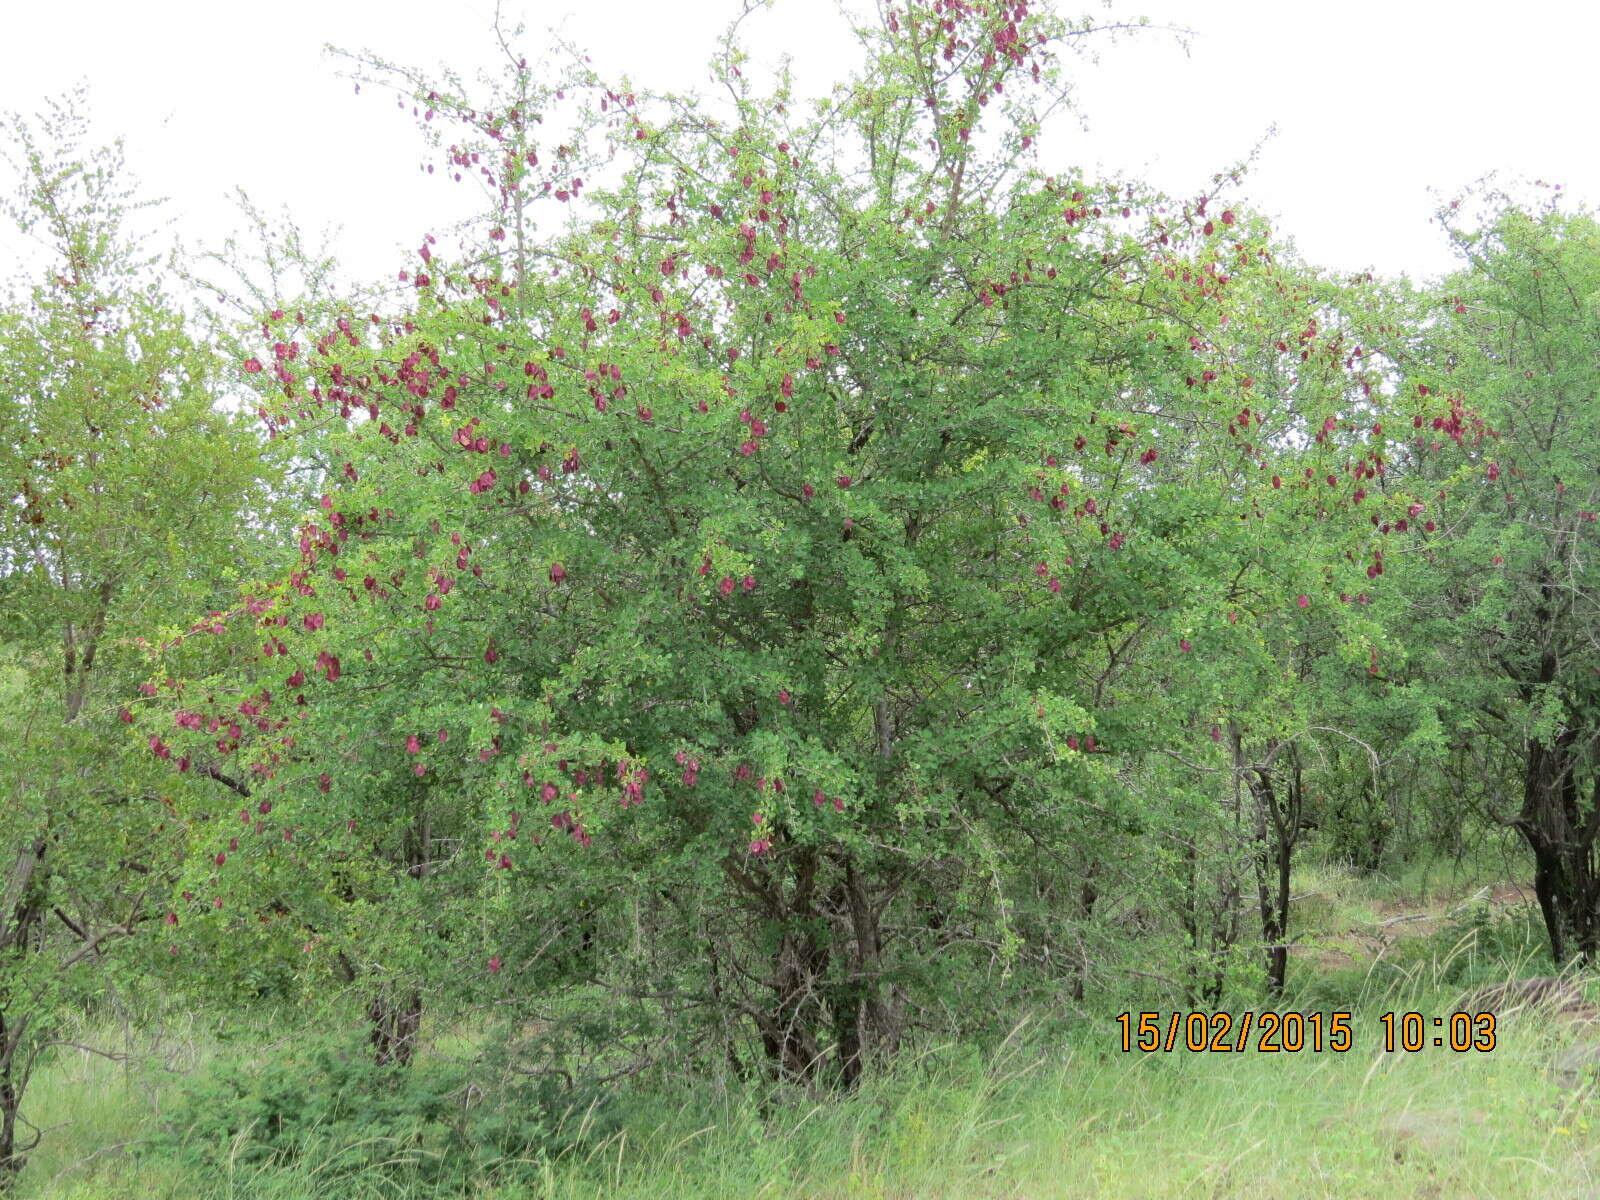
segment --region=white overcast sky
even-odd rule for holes
[[[1119,0],[1112,9],[1070,0],[1061,8],[1191,27],[1188,53],[1157,32],[1102,46],[1099,63],[1068,63],[1088,130],[1066,121],[1040,140],[1046,169],[1096,166],[1133,173],[1175,193],[1194,194],[1275,128],[1242,192],[1315,262],[1345,271],[1369,267],[1424,276],[1450,267],[1445,241],[1431,221],[1437,193],[1448,194],[1486,172],[1562,183],[1582,203],[1600,199],[1600,164],[1595,134],[1600,5],[1593,0],[1525,0],[1508,6],[1437,0],[1342,0],[1337,5],[1264,0]],[[228,196],[240,184],[266,210],[287,204],[307,232],[339,225],[338,250],[352,274],[388,278],[450,207],[449,185],[418,175],[424,150],[408,118],[372,88],[358,96],[321,49],[327,42],[422,66],[446,62],[470,79],[491,56],[491,0],[0,0],[7,54],[0,80],[0,110],[34,111],[42,97],[87,79],[101,136],[125,136],[129,161],[147,192],[170,198],[165,213],[189,240],[216,240],[239,223]],[[505,11],[527,23],[530,60],[552,24],[589,50],[597,68],[659,87],[694,87],[737,0],[505,0]],[[792,53],[803,93],[823,94],[851,60],[835,0],[778,0],[745,24],[758,65]],[[0,251],[14,267],[17,244],[10,230],[0,230]]]

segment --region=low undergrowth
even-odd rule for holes
[[[1572,1197],[1600,1188],[1600,1118],[1595,1108],[1598,1026],[1526,1012],[1500,1022],[1494,1049],[1460,1053],[1430,1043],[1414,1054],[1385,1052],[1383,1013],[1447,1014],[1466,990],[1497,979],[1548,972],[1533,908],[1487,886],[1442,901],[1424,889],[1408,899],[1425,920],[1393,922],[1396,902],[1370,892],[1371,881],[1331,870],[1312,880],[1327,897],[1316,939],[1353,920],[1376,930],[1371,953],[1341,965],[1297,959],[1284,1009],[1354,1012],[1352,1050],[1285,1052],[1125,1052],[1113,1012],[1032,1013],[996,1044],[935,1043],[907,1053],[847,1098],[755,1087],[726,1077],[688,1080],[647,1073],[588,1093],[550,1071],[530,1072],[492,1031],[460,1026],[427,1043],[409,1069],[372,1066],[359,1036],[278,1015],[208,1027],[191,1015],[129,1040],[86,1028],[77,1041],[116,1051],[115,1059],[67,1047],[41,1072],[31,1096],[36,1121],[48,1131],[21,1181],[20,1200],[286,1200],[329,1193],[352,1197],[632,1198],[818,1197],[1465,1196]]]
[[[310,1096],[318,1080],[283,1067],[222,1083],[226,1055],[203,1066],[198,1078],[149,1090],[149,1081],[86,1059],[64,1059],[41,1085],[56,1135],[30,1168],[21,1195],[35,1199],[309,1197],[333,1190],[342,1196],[645,1197],[1286,1196],[1572,1196],[1600,1183],[1600,1120],[1591,1119],[1593,1080],[1559,1088],[1550,1069],[1576,1035],[1533,1019],[1509,1021],[1493,1051],[1464,1054],[1430,1046],[1413,1055],[1382,1053],[1379,1009],[1367,1009],[1354,1019],[1355,1048],[1348,1053],[1122,1053],[1115,1023],[1085,1023],[1065,1045],[1041,1046],[1025,1027],[993,1053],[942,1045],[905,1060],[844,1101],[642,1081],[621,1089],[601,1121],[554,1110],[546,1094],[522,1110],[504,1097],[485,1105],[501,1122],[474,1136],[441,1079],[418,1068],[404,1085],[343,1065],[343,1094]],[[1426,1014],[1438,1010],[1414,994],[1403,1002]]]

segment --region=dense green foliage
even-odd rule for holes
[[[869,67],[822,102],[751,84],[731,33],[719,62],[726,100],[651,95],[513,57],[491,95],[362,58],[355,69],[414,104],[450,176],[477,175],[487,208],[453,235],[428,235],[389,291],[342,295],[311,262],[302,294],[262,291],[248,322],[201,340],[123,234],[129,202],[116,152],[87,152],[69,106],[42,132],[15,121],[22,185],[11,214],[57,253],[52,275],[0,311],[0,462],[11,496],[0,532],[0,702],[7,738],[0,840],[0,1188],[21,1168],[26,1081],[74,1008],[101,1012],[131,989],[169,988],[205,1007],[315,1003],[362,1026],[367,1055],[332,1041],[190,1087],[158,1152],[193,1168],[307,1164],[455,1188],[572,1145],[563,1113],[594,1113],[624,1077],[843,1092],[940,1036],[991,1046],[1027,1012],[1056,1033],[1069,1012],[1273,1002],[1296,992],[1297,879],[1308,857],[1369,875],[1522,837],[1553,963],[1590,962],[1600,942],[1600,652],[1593,635],[1600,228],[1592,217],[1485,195],[1480,220],[1445,213],[1464,265],[1435,287],[1330,277],[1304,262],[1243,204],[1238,177],[1180,199],[1045,161],[1033,139],[1064,97],[1057,55],[1098,32],[1039,6],[916,0],[859,29]],[[417,1056],[432,1041],[488,1023],[492,1050],[448,1067]],[[1486,920],[1461,932],[1474,945],[1511,944]],[[1434,982],[1473,981],[1463,958]]]
[[[50,1044],[63,1008],[112,989],[120,974],[104,964],[113,942],[136,936],[163,913],[187,846],[174,801],[185,783],[134,740],[129,709],[150,668],[145,648],[171,626],[190,623],[233,590],[233,571],[263,539],[246,530],[270,505],[268,457],[243,422],[218,406],[218,361],[188,334],[175,306],[125,235],[131,205],[117,148],[94,151],[83,144],[85,117],[63,102],[34,124],[13,118],[5,127],[21,178],[2,212],[48,249],[51,274],[0,311],[0,471],[9,495],[0,517],[0,705],[6,748],[0,763],[0,843],[7,868],[0,894],[0,1187],[19,1165],[18,1147],[33,1139],[17,1107],[36,1059]]]
[[[572,1146],[579,1136],[605,1138],[618,1123],[597,1105],[593,1087],[568,1092],[557,1079],[492,1070],[487,1063],[432,1063],[414,1072],[397,1063],[378,1065],[355,1046],[319,1039],[257,1065],[224,1056],[190,1079],[167,1113],[168,1124],[149,1149],[149,1158],[204,1175],[312,1168],[329,1186],[367,1186],[384,1173],[445,1194],[488,1180],[514,1181],[542,1157]]]

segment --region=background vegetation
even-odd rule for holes
[[[293,234],[255,216],[258,244],[162,264],[128,239],[132,196],[118,151],[87,145],[81,94],[8,126],[15,189],[5,212],[54,256],[0,313],[0,716],[0,1187],[28,1195],[997,1195],[1574,1194],[1591,1187],[1589,1006],[1567,994],[1563,1020],[1518,1019],[1509,1000],[1494,1051],[1384,1053],[1380,1013],[1449,1014],[1485,983],[1588,970],[1600,942],[1600,645],[1596,644],[1600,225],[1554,200],[1479,189],[1439,213],[1461,267],[1435,283],[1320,273],[1247,207],[1238,171],[1179,198],[1040,159],[1032,139],[1065,98],[1061,56],[1120,32],[1031,4],[912,0],[858,29],[870,67],[819,101],[746,74],[734,27],[718,52],[718,97],[651,95],[508,47],[501,76],[474,86],[347,54],[347,69],[413,107],[440,174],[483,191],[481,216],[426,236],[392,281],[344,289]],[[1350,1053],[1124,1053],[1118,1012],[1354,1011]]]

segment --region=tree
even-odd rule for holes
[[[0,311],[0,476],[9,490],[0,520],[0,690],[7,749],[0,770],[0,849],[6,865],[0,904],[0,1189],[9,1184],[24,1162],[22,1099],[35,1061],[50,1046],[64,999],[95,993],[100,964],[113,944],[161,916],[160,902],[183,849],[174,799],[178,786],[131,741],[131,712],[143,666],[136,635],[210,605],[226,565],[236,562],[248,539],[243,523],[260,512],[267,467],[241,423],[219,411],[211,388],[215,364],[192,340],[125,228],[134,207],[119,147],[89,148],[81,92],[52,103],[36,122],[12,116],[4,127],[17,156],[18,190],[4,211],[51,256],[46,279]]]
[[[1096,32],[1033,7],[916,2],[861,30],[870,69],[803,116],[783,80],[765,96],[745,80],[731,39],[720,65],[731,108],[639,96],[584,75],[546,91],[509,51],[506,88],[488,102],[398,75],[455,172],[484,180],[494,209],[457,257],[429,238],[401,277],[410,296],[386,314],[265,315],[263,347],[241,364],[274,435],[313,430],[327,479],[287,578],[242,597],[224,626],[241,651],[228,674],[186,682],[178,715],[195,762],[249,783],[251,840],[235,851],[218,803],[201,831],[233,889],[270,888],[292,920],[326,941],[328,966],[368,989],[379,1056],[414,1037],[423,992],[567,981],[706,1015],[687,1040],[792,1079],[853,1082],[927,1014],[962,957],[1009,969],[1019,951],[1007,890],[1022,871],[1089,866],[1106,838],[1134,835],[1164,814],[1126,780],[1174,737],[1167,694],[1135,689],[1212,642],[1225,662],[1245,609],[1293,630],[1369,564],[1362,480],[1385,469],[1357,423],[1365,367],[1340,337],[1317,338],[1313,292],[1293,298],[1265,225],[1209,196],[1174,202],[1129,184],[1040,171],[1034,141],[1042,111],[1061,100],[1053,52]],[[1186,733],[1204,738],[1270,650],[1200,704]],[[601,970],[583,948],[629,919],[638,955]],[[1309,447],[1304,476],[1285,489],[1270,467]],[[1282,942],[1286,894],[1264,917],[1269,942]],[[602,188],[572,164],[610,161]],[[578,134],[541,139],[565,111]],[[1316,456],[1349,456],[1325,483]],[[534,224],[543,211],[573,214],[554,230]],[[1093,906],[1089,877],[1062,880]]]
[[[1469,403],[1488,425],[1463,443],[1465,461],[1440,464],[1435,473],[1470,472],[1474,485],[1450,554],[1442,560],[1438,635],[1456,675],[1448,694],[1470,740],[1502,748],[1506,760],[1519,764],[1521,800],[1514,810],[1495,801],[1499,769],[1485,762],[1483,785],[1497,819],[1517,830],[1535,856],[1535,887],[1553,955],[1559,963],[1575,955],[1588,962],[1600,947],[1600,882],[1593,861],[1600,816],[1600,669],[1593,619],[1600,589],[1593,553],[1600,489],[1595,397],[1600,375],[1595,349],[1600,331],[1600,227],[1591,213],[1564,213],[1555,201],[1534,207],[1492,194],[1479,197],[1486,215],[1474,223],[1459,204],[1441,214],[1465,265],[1436,290],[1418,356],[1453,389],[1453,414],[1416,431],[1420,447],[1434,453],[1448,437],[1461,441],[1460,410]]]

